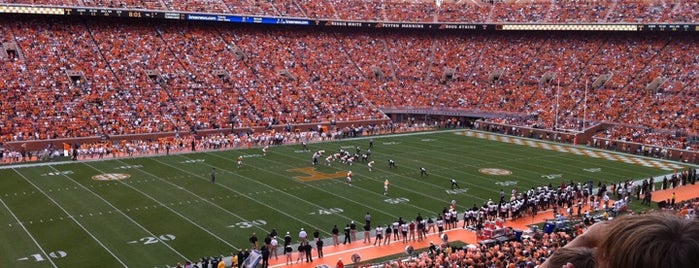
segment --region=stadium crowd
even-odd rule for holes
[[[554,23],[569,22],[671,22],[695,22],[699,11],[699,4],[691,1],[630,0],[622,1],[610,0],[592,1],[582,0],[570,1],[564,0],[546,1],[542,0],[524,1],[481,0],[477,1],[444,0],[434,1],[382,1],[376,0],[342,1],[327,0],[317,1],[299,0],[253,1],[211,0],[198,0],[185,2],[170,0],[158,1],[150,0],[11,0],[5,0],[0,2],[20,4],[64,6],[95,6],[102,7],[218,13],[297,17],[374,21],[429,22],[437,21],[444,22],[550,22]]]
[[[12,141],[223,128],[377,119],[385,117],[380,107],[431,107],[528,116],[526,121],[506,117],[493,119],[547,128],[579,129],[581,116],[593,121],[619,122],[633,127],[618,126],[598,135],[603,137],[677,148],[698,149],[687,137],[699,135],[696,103],[697,37],[676,35],[586,34],[547,33],[502,35],[489,33],[466,34],[320,31],[157,23],[148,24],[93,20],[77,22],[48,18],[40,19],[0,19],[0,41],[17,44],[18,50],[5,49],[8,57],[0,60],[4,71],[0,81],[0,142]],[[430,22],[438,21],[559,22],[696,22],[699,4],[689,1],[537,1],[519,4],[496,1],[443,1],[439,6],[431,2],[339,1],[236,1],[65,0],[1,1],[14,3],[135,8],[359,20]],[[526,240],[458,249],[445,246],[435,247],[409,261],[385,264],[389,267],[473,266],[478,267],[528,267],[542,264],[547,257],[570,242],[580,233],[549,233]],[[226,136],[211,136],[197,141],[191,136],[169,140],[124,142],[115,146],[124,154],[157,153],[161,150],[186,150],[191,143],[198,149],[216,149],[229,146],[257,146],[276,138],[274,134],[246,134]],[[569,215],[586,200],[582,185],[564,185],[554,195],[552,185],[513,195],[512,200],[488,204],[485,214],[504,211],[500,218],[518,218],[517,208],[528,202],[557,198],[555,208],[567,206]],[[80,157],[105,157],[113,144],[82,144]],[[626,181],[609,190],[623,199],[636,193],[639,199],[643,188]],[[698,201],[669,205],[687,219],[696,214]],[[299,141],[323,137],[287,133],[281,138]],[[3,156],[17,162],[26,155],[12,150]],[[486,217],[472,223],[479,229]],[[658,77],[662,82],[656,87],[649,87]],[[438,227],[443,211],[434,223]],[[542,80],[547,72],[554,76]]]
[[[638,133],[633,139],[646,142],[659,142],[658,134],[678,130],[682,135],[661,135],[663,146],[696,149],[692,136],[699,135],[694,91],[688,89],[698,86],[694,75],[699,63],[688,55],[697,54],[696,36],[614,34],[596,33],[577,35],[562,33],[510,34],[478,33],[459,35],[444,33],[362,32],[291,30],[280,28],[234,27],[234,31],[210,25],[189,25],[157,23],[153,25],[107,21],[50,23],[55,19],[25,19],[0,23],[3,42],[16,42],[22,53],[9,51],[12,56],[1,61],[7,72],[0,80],[4,93],[1,102],[14,104],[1,106],[0,141],[9,141],[225,128],[376,119],[385,118],[381,107],[452,109],[494,114],[493,120],[509,120],[523,125],[549,129],[580,129],[583,117],[589,122],[616,122],[649,130]],[[625,138],[617,131],[611,130],[608,138]],[[656,80],[660,81],[654,89],[647,86]],[[500,53],[509,49],[518,53]]]

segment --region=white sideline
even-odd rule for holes
[[[61,165],[82,162],[91,162],[108,161],[120,159],[130,159],[145,158],[161,156],[165,156],[165,154],[153,154],[151,155],[141,155],[129,157],[107,157],[100,159],[82,159],[75,161],[42,162],[37,163],[27,162],[16,164],[0,165],[0,170],[8,169],[54,165]],[[373,138],[396,137],[431,134],[447,132],[462,131],[465,129],[456,129],[452,130],[441,130],[437,131],[415,132],[394,134],[382,135],[373,135],[358,137],[335,140],[315,141],[309,143],[309,144],[316,143],[335,142],[349,140],[363,140]],[[193,152],[187,151],[171,152],[170,155],[179,155],[195,153],[210,152],[216,152],[247,149],[247,147],[238,147],[234,148],[219,149],[207,150],[200,150]],[[284,144],[281,146],[288,146],[299,145],[296,143],[290,143]]]

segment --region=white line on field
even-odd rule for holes
[[[316,204],[305,199],[289,193],[285,191],[274,188],[268,185],[255,180],[247,176],[242,175],[228,170],[224,168],[220,168],[223,170],[233,175],[261,185],[261,186],[270,188],[270,192],[274,192],[286,195],[305,203],[314,206],[318,208],[323,208]],[[359,206],[364,206],[371,209],[376,211],[380,211],[384,214],[398,219],[398,216],[377,209],[366,204],[363,204],[351,199],[345,198],[340,196],[335,193],[329,192],[319,186],[311,184],[307,184],[303,187],[297,187],[297,189],[301,189],[307,187],[313,188],[320,191],[325,192],[331,195],[334,195],[339,198],[342,198]],[[252,167],[263,172],[271,173],[281,177],[288,177],[288,174],[283,174],[269,170],[261,169],[256,167]],[[216,154],[207,153],[209,155],[222,159],[223,159],[232,163],[233,162],[231,159],[227,159]],[[291,167],[293,166],[276,161],[272,161],[268,159],[263,159],[264,161],[273,162],[279,165],[286,165]],[[346,216],[340,214],[339,216],[349,220],[354,220]],[[365,189],[360,187],[353,187],[355,188],[367,191],[369,191]]]
[[[124,212],[120,210],[110,202],[106,200],[102,197],[76,181],[73,178],[66,174],[63,174],[63,176],[90,193],[96,197],[101,200],[110,207],[114,209],[117,213],[123,216],[150,235],[152,237],[159,237],[156,235],[129,216],[124,213]],[[166,243],[161,243],[171,250],[184,259],[186,259],[186,257]],[[48,166],[54,170],[59,172],[59,170],[52,166]],[[94,216],[91,212],[89,216]]]
[[[84,231],[104,249],[111,255],[124,267],[129,267],[125,263],[108,248],[88,230],[78,221],[74,217],[70,217],[70,213],[64,208],[56,201],[50,196],[35,184],[29,180],[26,176],[13,168],[12,170],[34,187],[51,201],[55,205],[67,215],[72,220]]]
[[[229,243],[224,239],[213,233],[209,230],[198,224],[182,214],[167,206],[165,204],[149,195],[138,189],[133,186],[123,182],[124,181],[118,181],[125,186],[135,191],[152,200],[165,208],[169,210],[183,219],[189,222],[203,231],[209,234],[217,239],[221,241],[225,244],[233,248],[236,247]],[[100,172],[105,173],[105,172],[86,163],[82,163],[91,168]]]
[[[32,240],[34,243],[39,249],[47,258],[54,268],[58,266],[53,262],[52,258],[46,253],[46,252],[33,236],[20,221],[18,218],[2,199],[0,199],[0,203],[2,203],[5,208],[9,211],[12,216]]]
[[[218,184],[218,186],[228,190],[237,194],[261,205],[269,208],[277,212],[297,221],[305,224],[309,227],[318,229],[319,230],[323,230],[324,228],[319,227],[309,223],[299,218],[285,212],[277,208],[268,205],[256,199],[251,197],[247,194],[238,191],[227,186],[222,184]],[[154,158],[153,160],[162,164],[192,175],[195,177],[208,182],[208,178],[202,176],[166,163],[158,160]],[[324,233],[329,234],[327,231],[321,231]]]

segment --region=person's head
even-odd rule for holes
[[[686,267],[699,267],[699,221],[684,219],[672,214],[664,213],[650,213],[652,214],[623,216],[613,220],[609,225],[606,233],[598,245],[598,267],[607,268],[633,267],[638,268],[673,267],[679,268]]]
[[[564,247],[556,250],[540,267],[543,268],[559,268],[569,263],[573,265],[576,268],[596,268],[596,262],[595,257],[596,253],[596,249],[583,247]]]

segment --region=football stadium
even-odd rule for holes
[[[0,231],[0,261],[3,267],[399,267],[698,267],[699,241],[697,166],[699,162],[699,22],[699,3],[673,0],[600,0],[596,1],[484,0],[389,1],[229,0],[62,0],[0,1]]]

